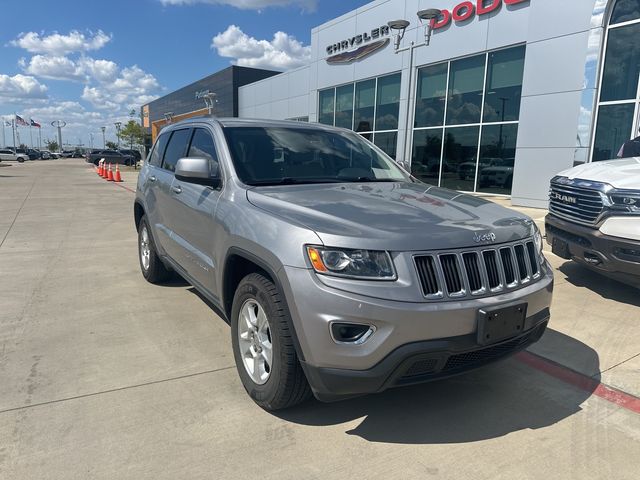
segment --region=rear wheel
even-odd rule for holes
[[[170,276],[170,272],[164,265],[158,256],[155,244],[151,235],[149,225],[145,214],[141,219],[138,231],[138,249],[141,271],[145,279],[151,283],[159,283],[165,280]]]
[[[250,397],[262,408],[273,411],[290,407],[300,403],[309,398],[311,391],[298,359],[293,342],[289,313],[278,289],[269,279],[257,272],[245,277],[240,283],[234,296],[231,319],[232,342],[236,366],[243,385]]]

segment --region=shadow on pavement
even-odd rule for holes
[[[635,306],[640,306],[640,289],[626,284],[593,271],[573,261],[567,261],[558,268],[567,277],[567,281],[573,285],[580,288],[586,288],[594,292],[604,298]]]
[[[380,394],[329,404],[324,404],[313,400],[293,409],[276,413],[280,418],[298,424],[313,426],[337,425],[362,419],[358,425],[345,432],[372,442],[411,444],[441,444],[473,442],[500,437],[519,430],[543,428],[554,424],[580,411],[580,405],[593,393],[569,386],[513,358],[454,378],[420,385],[389,390]],[[599,365],[598,356],[594,350],[572,338],[553,331],[556,339],[592,364]]]

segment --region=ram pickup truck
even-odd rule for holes
[[[352,131],[312,124],[204,117],[186,120],[163,128],[139,174],[134,209],[141,273],[148,282],[161,283],[174,271],[186,279],[229,321],[235,362],[243,386],[256,403],[269,411],[295,405],[313,393],[319,400],[330,401],[460,374],[524,349],[542,336],[549,320],[553,283],[552,269],[543,256],[541,235],[531,218],[480,198],[422,183],[410,175],[374,145]]]
[[[600,273],[634,286],[640,286],[640,158],[624,159],[589,163],[562,172],[551,180],[550,190],[549,213],[546,218],[546,237],[554,253],[562,258],[574,260]]]

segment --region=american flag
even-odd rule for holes
[[[28,124],[23,118],[16,114],[16,121],[17,125],[25,126],[29,126],[29,122]]]

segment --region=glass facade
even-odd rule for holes
[[[394,159],[397,153],[398,126],[399,122],[400,88],[401,76],[399,73],[389,75],[319,91],[319,123],[345,128],[352,129],[373,142]]]
[[[618,0],[614,7],[607,34],[605,59],[599,100],[592,158],[593,162],[616,158],[623,144],[631,138],[638,136],[640,108],[640,46],[637,41],[640,35],[640,0]]]
[[[526,47],[518,46],[421,68],[418,72],[413,137],[412,162],[412,174],[428,182],[456,190],[502,194],[511,194]]]

